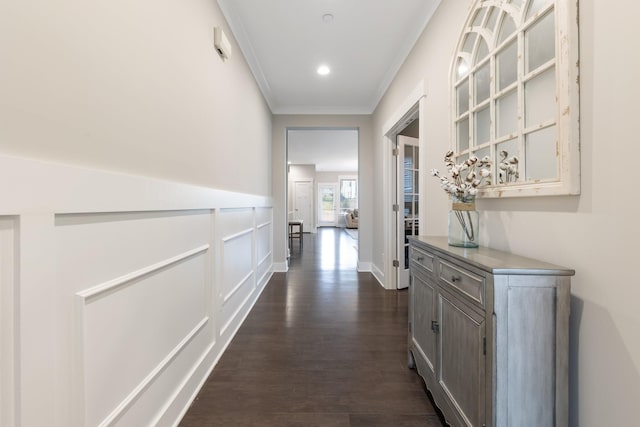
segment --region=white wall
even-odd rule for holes
[[[78,164],[252,194],[271,195],[271,113],[215,1],[157,2],[149,0],[96,2],[35,0],[28,2],[4,2],[0,8],[0,55],[2,62],[0,73],[0,153]],[[213,26],[223,26],[235,52],[229,61],[223,63],[213,48]]]
[[[0,286],[0,426],[175,425],[269,279],[272,270],[271,113],[215,1],[153,2],[148,0],[97,2],[35,0],[30,2],[3,2],[0,8]],[[235,52],[229,61],[222,62],[213,48],[213,26],[223,26]]]
[[[373,166],[373,135],[371,125],[371,116],[359,115],[274,115],[272,127],[273,178],[274,236],[274,268],[278,271],[286,271],[287,243],[287,214],[285,210],[285,203],[287,195],[287,183],[286,168],[287,164],[286,135],[287,128],[357,128],[359,132],[358,152],[359,202],[361,215],[359,221],[359,271],[371,271],[371,246],[373,237],[372,218],[371,210],[374,194],[374,189],[371,185],[374,173]]]
[[[634,161],[640,158],[635,112],[640,94],[634,71],[640,66],[640,56],[633,42],[637,37],[637,17],[640,12],[640,3],[626,0],[613,7],[605,2],[580,1],[581,131],[582,194],[577,197],[557,197],[481,200],[478,204],[481,215],[483,243],[492,247],[560,264],[577,270],[572,285],[572,300],[570,362],[570,426],[636,425],[637,421],[637,403],[640,399],[640,312],[637,308],[640,293],[634,267],[640,235],[638,224],[639,207],[634,195],[636,167]],[[374,114],[375,164],[381,165],[382,143],[381,127],[419,80],[425,79],[425,112],[421,119],[426,138],[424,171],[442,167],[442,156],[450,146],[448,85],[450,61],[471,1],[451,1],[442,3]],[[434,180],[428,180],[423,196],[429,201],[421,219],[425,234],[446,234],[447,199]],[[373,238],[373,261],[381,266],[382,240]],[[383,226],[377,217],[373,225],[376,230]],[[380,178],[375,176],[374,186],[380,185]],[[375,199],[375,211],[382,208]]]

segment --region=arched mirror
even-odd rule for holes
[[[492,162],[492,180],[480,190],[479,197],[494,197],[573,194],[580,193],[579,156],[579,81],[577,7],[576,0],[477,0],[473,5],[461,34],[451,70],[453,118],[452,135],[457,164],[472,156],[482,158],[488,156]]]

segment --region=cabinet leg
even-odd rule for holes
[[[410,351],[408,351],[408,368],[411,369],[415,369],[416,365],[415,364],[415,359],[412,352]]]

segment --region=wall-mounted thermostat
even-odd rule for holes
[[[230,58],[232,50],[231,49],[231,45],[228,40],[221,27],[214,27],[214,45],[217,52],[224,61]]]

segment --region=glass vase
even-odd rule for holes
[[[449,213],[448,241],[449,245],[459,247],[474,248],[479,246],[479,214],[475,207],[475,199],[470,199],[462,200],[455,197],[452,201],[452,207]]]

